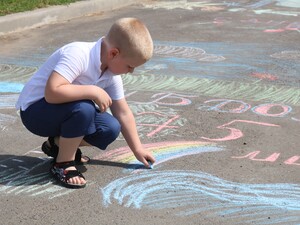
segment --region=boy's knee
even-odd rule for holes
[[[75,117],[80,121],[83,122],[89,122],[93,120],[95,115],[95,107],[93,102],[91,101],[82,101],[81,103],[80,101],[76,107],[73,112]]]
[[[114,139],[116,139],[119,135],[121,131],[121,126],[118,120],[114,118],[115,119],[110,121],[112,122],[109,124],[110,128],[108,132],[110,133],[109,136],[110,136]]]

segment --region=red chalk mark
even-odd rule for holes
[[[256,151],[252,152],[244,156],[233,156],[232,158],[242,159],[243,158],[249,158],[251,160],[256,161],[271,162],[275,162],[278,158],[280,155],[280,153],[274,153],[272,154],[268,157],[264,159],[260,159],[254,158],[259,154],[260,154],[261,151]]]
[[[286,115],[292,110],[291,107],[285,105],[279,104],[262,104],[264,105],[260,105],[253,108],[253,112],[254,112],[260,115],[268,116],[273,117],[282,117]],[[281,108],[282,112],[278,113],[269,113],[269,111],[274,107],[276,107]]]
[[[300,156],[294,156],[290,158],[284,162],[285,164],[290,165],[296,165],[300,166],[300,163],[296,163],[296,160],[297,162],[300,158]]]
[[[250,74],[250,76],[261,79],[269,80],[274,81],[274,80],[278,80],[278,77],[274,75],[267,73],[260,73],[257,72]]]
[[[242,131],[238,129],[229,127],[228,126],[234,123],[240,122],[241,123],[246,123],[259,125],[266,126],[276,127],[280,127],[279,125],[267,123],[253,121],[243,120],[234,120],[230,122],[217,127],[219,129],[226,129],[230,131],[230,133],[228,136],[221,138],[213,139],[205,137],[200,137],[203,139],[213,141],[224,141],[235,140],[240,138],[244,136]]]
[[[154,95],[150,98],[154,98],[159,97],[153,101],[151,102],[154,103],[160,104],[162,105],[166,105],[183,106],[191,104],[192,101],[185,97],[193,98],[198,96],[193,96],[183,95],[171,93],[159,93]],[[169,102],[164,102],[161,100],[168,100],[166,99],[178,100],[179,101],[175,103]]]
[[[278,33],[283,32],[286,30],[284,29],[267,29],[263,31],[266,33]]]
[[[178,128],[180,126],[169,126],[169,124],[181,117],[178,115],[174,115],[176,116],[171,117],[171,119],[170,119],[164,123],[160,125],[158,124],[145,124],[139,123],[136,125],[143,126],[157,127],[156,129],[146,135],[149,137],[150,137],[159,132],[163,129],[169,128],[174,129]],[[164,115],[159,113],[153,112],[147,112],[143,113],[140,113],[136,115],[153,114],[160,116],[166,116]]]

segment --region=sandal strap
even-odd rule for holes
[[[55,143],[55,137],[48,137],[48,141],[49,141],[51,147],[56,146],[57,146]]]
[[[75,166],[75,162],[73,161],[67,161],[69,162],[65,162],[55,163],[51,168],[51,172],[55,179],[59,181],[65,186],[71,188],[78,188],[85,187],[85,184],[81,185],[68,183],[68,180],[74,177],[80,177],[84,179],[86,179],[85,178],[79,170],[66,170],[66,168],[68,168],[72,166]]]
[[[43,152],[47,155],[54,158],[55,160],[58,154],[59,149],[57,145],[56,145],[54,141],[54,137],[50,137],[49,136],[48,141],[50,145],[50,146],[46,143],[48,142],[44,142],[41,149],[42,149]]]
[[[80,177],[84,179],[85,179],[85,178],[80,171],[76,170],[65,170],[65,181],[67,181],[72,178],[75,177],[79,176]]]
[[[60,169],[65,169],[69,167],[75,166],[75,161],[68,161],[64,162],[58,162],[60,163],[55,162],[53,166],[53,167],[62,168]]]
[[[81,148],[77,148],[77,150],[75,156],[75,161],[77,162],[81,162],[82,154],[81,150],[79,149]]]

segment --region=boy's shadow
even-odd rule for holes
[[[49,171],[53,162],[53,158],[41,157],[35,157],[27,155],[0,155],[0,185],[8,187],[24,186],[37,185],[42,185],[46,183],[53,182],[54,180],[51,175]],[[140,164],[130,164],[117,162],[97,160],[92,159],[89,163],[85,165],[80,165],[76,167],[83,173],[86,172],[88,165],[98,165],[114,167],[118,167],[126,169],[140,169],[144,167]]]

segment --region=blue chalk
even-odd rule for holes
[[[152,165],[151,161],[147,161],[150,166],[150,169],[153,169],[153,163]]]

